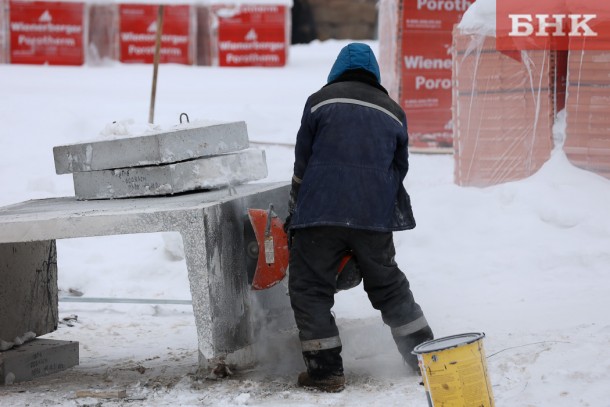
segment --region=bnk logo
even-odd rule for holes
[[[511,20],[511,29],[509,36],[529,36],[533,34],[537,36],[564,36],[566,35],[575,37],[582,36],[599,36],[588,24],[594,19],[597,18],[597,14],[590,14],[584,15],[578,14],[562,15],[556,14],[552,15],[546,14],[539,14],[535,15],[537,26],[537,31],[532,14],[512,14],[508,16]]]
[[[529,0],[513,0],[497,2],[496,26],[497,30],[497,50],[529,50],[552,49],[556,50],[583,49],[610,50],[610,2],[595,0],[545,0],[533,2]]]

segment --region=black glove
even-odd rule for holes
[[[283,227],[284,232],[288,235],[292,216],[292,213],[289,213],[285,220]]]
[[[294,176],[293,175],[288,205],[288,214],[285,220],[283,227],[288,239],[288,247],[290,248],[292,243],[293,231],[290,230],[291,220],[294,213],[296,209],[296,205],[301,181],[298,177]]]
[[[288,215],[284,223],[284,231],[288,234],[289,229],[292,217],[296,209],[296,204],[297,202],[300,185],[301,180],[297,177],[293,175],[288,205]]]
[[[297,177],[293,175],[292,181],[289,199],[288,206],[289,212],[289,216],[294,213],[295,210],[299,192],[301,184],[301,180]]]

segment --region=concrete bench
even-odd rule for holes
[[[71,197],[34,200],[0,208],[0,339],[8,341],[31,330],[39,336],[54,331],[58,326],[56,239],[173,231],[181,233],[183,241],[198,339],[199,365],[203,368],[213,366],[221,360],[241,366],[255,363],[254,344],[259,326],[266,323],[259,310],[279,329],[291,328],[294,323],[286,290],[281,284],[265,291],[251,291],[248,280],[247,237],[247,208],[266,208],[273,202],[277,214],[282,218],[286,216],[289,191],[289,183],[240,184],[232,188],[164,197],[83,201]]]

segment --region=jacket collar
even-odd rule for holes
[[[374,87],[382,91],[386,94],[388,94],[387,90],[377,81],[375,75],[365,69],[359,69],[348,70],[341,74],[339,77],[325,85],[324,87],[331,85],[335,83],[351,81],[355,81],[365,83]]]

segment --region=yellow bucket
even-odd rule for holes
[[[429,406],[434,407],[494,407],[492,391],[488,375],[482,341],[485,333],[465,333],[427,341],[415,347],[413,354],[417,355]]]

